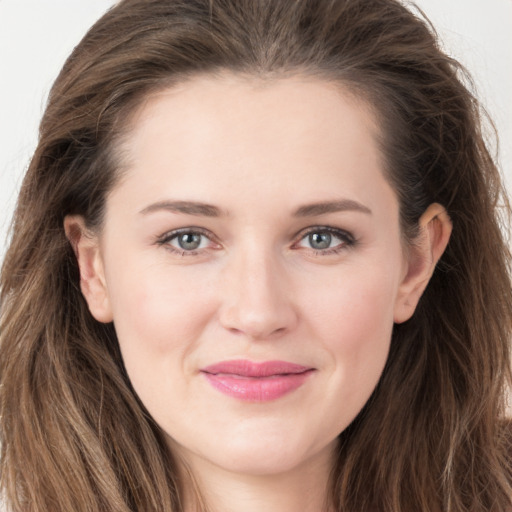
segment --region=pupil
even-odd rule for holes
[[[198,248],[200,244],[201,240],[201,235],[193,233],[188,233],[179,236],[178,239],[179,246],[183,249],[188,250],[193,250]]]
[[[309,239],[311,247],[315,249],[325,249],[330,246],[332,237],[329,233],[314,233],[309,235]]]

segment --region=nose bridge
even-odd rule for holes
[[[251,338],[267,338],[278,333],[283,333],[294,325],[296,318],[284,269],[280,263],[279,258],[270,247],[249,243],[244,247],[240,247],[233,255],[224,276],[223,289],[224,302],[221,317],[221,322],[225,328],[244,334]]]

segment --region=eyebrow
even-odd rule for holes
[[[156,212],[157,211],[164,210],[172,212],[198,216],[215,217],[221,216],[221,211],[218,207],[206,203],[187,201],[159,201],[148,206],[139,212],[140,214],[145,215]]]
[[[372,211],[367,207],[356,201],[347,199],[333,201],[321,202],[304,205],[298,208],[294,213],[294,217],[304,217],[317,216],[330,213],[349,211],[355,211],[371,215]]]
[[[159,201],[148,206],[139,212],[144,216],[161,210],[197,216],[214,217],[218,217],[222,215],[222,211],[217,207],[207,203],[188,201]],[[356,211],[372,215],[372,211],[367,207],[356,201],[347,199],[328,201],[309,204],[301,206],[292,214],[296,217],[311,217],[331,213],[347,211]]]

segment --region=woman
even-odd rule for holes
[[[512,478],[505,392],[511,381],[509,351],[512,311],[507,248],[502,236],[500,211],[507,204],[497,171],[482,139],[478,104],[464,86],[461,67],[439,51],[431,28],[395,0],[273,1],[123,0],[97,22],[70,57],[55,84],[40,128],[40,140],[23,185],[14,221],[13,237],[2,272],[1,389],[2,486],[7,504],[15,511],[320,511],[510,511]]]

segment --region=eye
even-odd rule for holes
[[[325,227],[318,227],[311,229],[302,236],[297,245],[300,248],[311,249],[322,254],[331,254],[336,253],[355,244],[354,237],[346,231],[335,228]]]
[[[179,248],[188,251],[195,250],[205,247],[207,238],[203,235],[199,233],[191,232],[187,233],[182,233],[174,236],[169,242],[171,245],[179,247]]]
[[[204,249],[217,248],[218,244],[215,244],[212,240],[212,238],[197,228],[183,228],[185,229],[176,230],[165,234],[156,242],[160,245],[164,246],[170,250],[182,254],[180,255],[192,254],[196,254],[196,252]]]
[[[330,248],[333,238],[336,240],[336,237],[333,237],[330,233],[322,232],[317,233],[312,233],[308,235],[308,242],[310,246],[314,249],[319,250]]]

